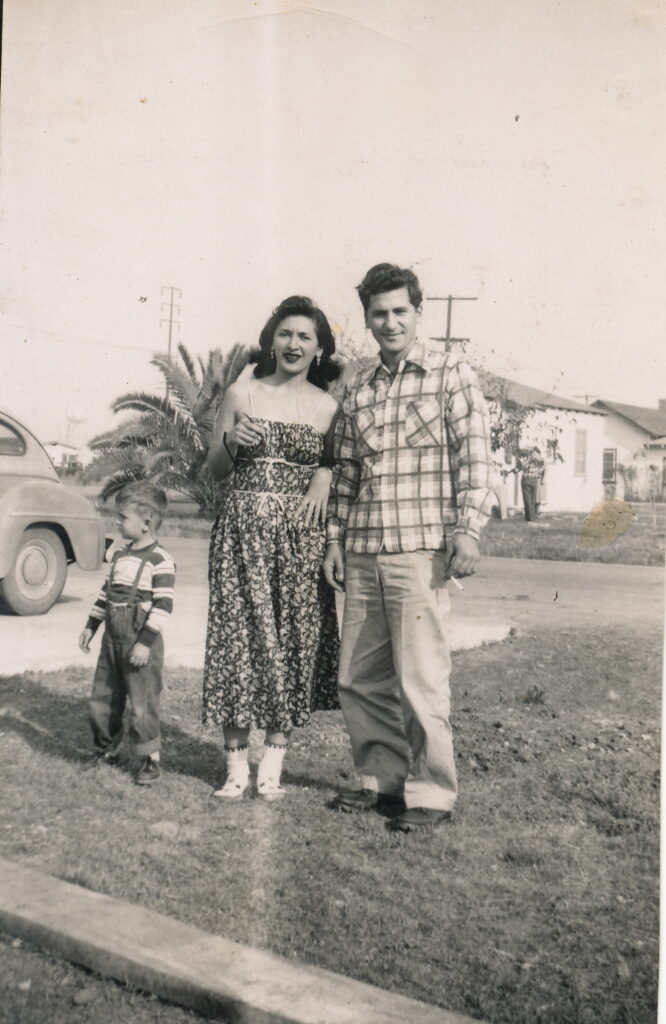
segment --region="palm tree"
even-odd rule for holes
[[[128,412],[132,414],[116,427],[89,442],[96,455],[83,476],[86,482],[105,480],[100,496],[104,502],[130,481],[149,479],[166,489],[175,490],[188,496],[199,506],[200,515],[212,515],[219,503],[221,486],[214,483],[208,471],[206,461],[215,416],[226,390],[238,377],[248,361],[248,349],[236,344],[225,356],[217,349],[210,352],[206,363],[199,357],[196,362],[183,344],[178,345],[179,361],[158,353],[151,361],[166,380],[166,397],[144,392],[132,392],[119,396],[110,406],[115,413]]]

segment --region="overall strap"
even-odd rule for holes
[[[128,598],[128,606],[132,606],[135,602],[138,586],[143,570],[145,564],[150,554],[154,550],[155,542],[143,550],[144,552],[141,557],[139,566],[132,585]]]

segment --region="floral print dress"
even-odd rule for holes
[[[323,446],[323,435],[312,425],[279,422],[251,416],[265,427],[265,437],[255,447],[238,449],[232,487],[212,531],[209,558],[210,595],[203,691],[203,722],[242,728],[251,726],[285,731],[308,723],[312,710],[338,708],[337,689],[338,634],[333,591],[326,584],[321,569],[325,546],[325,530],[320,524],[306,528],[295,512],[319,463]]]

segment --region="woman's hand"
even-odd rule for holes
[[[259,443],[264,437],[264,430],[262,425],[255,423],[245,414],[241,414],[241,416],[230,429],[226,431],[226,440],[229,445],[237,446],[252,447]]]
[[[332,470],[327,467],[319,467],[313,474],[306,493],[297,510],[297,516],[304,515],[304,524],[307,528],[318,524],[325,525],[327,508],[332,476]]]

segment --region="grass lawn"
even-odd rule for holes
[[[652,635],[601,630],[518,635],[505,643],[454,655],[454,717],[461,795],[452,823],[428,835],[392,836],[382,818],[339,815],[325,806],[337,783],[354,779],[340,713],[319,713],[310,727],[297,733],[287,761],[287,796],[281,804],[265,806],[253,800],[226,807],[211,799],[211,788],[223,778],[219,741],[199,727],[200,673],[188,670],[168,673],[164,704],[164,777],[151,789],[134,787],[128,770],[90,764],[86,704],[91,674],[78,670],[4,677],[0,754],[2,818],[0,854],[101,892],[131,900],[214,932],[498,1024],[649,1024],[656,1019],[660,653]]]
[[[99,1024],[102,1020],[114,1024],[121,1021],[137,1024],[201,1024],[203,1018],[195,1013],[96,975],[82,968],[51,956],[18,939],[0,935],[0,1021],[4,1024],[74,1024]]]
[[[615,536],[612,526],[610,531],[597,531],[598,522],[591,523],[583,513],[558,513],[540,516],[536,525],[530,525],[520,516],[503,520],[491,519],[481,536],[481,553],[488,556],[648,565],[664,565],[666,512],[658,510],[655,524],[648,506],[636,506],[634,511],[635,518],[624,524],[626,528],[619,536]],[[191,503],[174,506],[160,530],[160,536],[209,537],[212,524],[210,520],[193,515]],[[112,512],[104,511],[108,533],[114,533]]]
[[[628,506],[617,515],[617,507],[609,504],[606,515],[587,516],[582,513],[557,513],[540,515],[535,525],[529,524],[521,517],[504,520],[491,519],[481,535],[481,554],[489,556],[531,558],[570,561],[589,561],[609,563],[648,565],[664,565],[666,511],[663,506],[658,507],[655,519],[649,505],[637,505],[633,507],[633,518]]]

